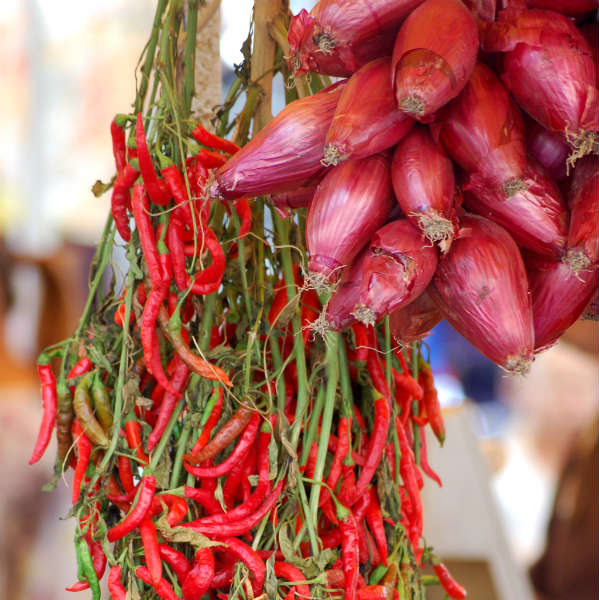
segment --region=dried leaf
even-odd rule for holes
[[[160,531],[161,535],[168,541],[178,543],[187,543],[193,546],[197,549],[225,545],[221,542],[214,541],[190,528],[177,526],[172,528],[168,523],[164,514],[155,521],[156,528]]]

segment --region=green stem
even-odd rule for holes
[[[270,341],[270,345],[273,364],[277,379],[276,383],[277,405],[278,412],[282,414],[284,413],[286,397],[285,383],[282,360],[278,342],[278,338],[271,334]]]
[[[411,365],[412,375],[414,379],[418,380],[419,362],[420,349],[418,342],[413,342],[411,345]],[[420,466],[420,454],[422,443],[420,437],[420,428],[415,426],[413,428],[414,447],[413,445],[415,460],[416,464]],[[419,413],[419,405],[418,401],[413,401],[411,406],[412,412],[417,417]]]
[[[321,385],[318,389],[315,402],[310,413],[310,418],[307,430],[302,437],[302,450],[300,458],[300,465],[305,465],[309,456],[313,441],[316,439],[317,435],[318,427],[325,402],[325,389]]]
[[[191,423],[189,419],[186,419],[177,444],[177,450],[173,464],[171,474],[170,483],[169,485],[172,489],[178,485],[182,467],[183,459],[183,455],[187,449],[187,444],[191,431]]]
[[[194,89],[195,59],[196,38],[198,7],[198,0],[188,0],[187,27],[187,34],[184,58],[185,71],[184,72],[183,95],[183,100],[184,114],[187,115],[190,113]]]
[[[335,332],[329,331],[326,338],[327,349],[326,354],[326,361],[327,377],[325,403],[319,440],[318,452],[314,476],[315,481],[321,481],[323,477],[325,464],[332,424],[339,374],[338,352],[339,338],[339,334]],[[310,513],[314,523],[317,523],[318,515],[318,506],[321,487],[319,485],[311,487],[310,501]]]

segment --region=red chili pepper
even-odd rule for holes
[[[214,457],[228,446],[245,428],[252,419],[254,412],[251,408],[241,405],[228,421],[221,427],[212,440],[211,440],[197,452],[195,445],[193,450],[194,464],[198,464]],[[196,444],[199,445],[200,438]]]
[[[210,148],[221,150],[231,155],[235,154],[240,148],[237,144],[211,133],[205,129],[202,125],[198,125],[190,134],[201,144]]]
[[[370,585],[357,591],[357,600],[388,600],[387,589],[382,585]]]
[[[388,556],[388,548],[379,501],[375,490],[372,486],[369,491],[370,501],[366,510],[366,519],[369,527],[374,537],[380,556],[380,561],[386,565]]]
[[[28,464],[32,465],[41,459],[50,441],[54,427],[55,427],[58,408],[56,381],[50,365],[48,364],[38,364],[37,369],[41,385],[41,393],[43,409],[43,415],[35,445],[30,459]]]
[[[155,489],[155,476],[144,476],[141,480],[139,495],[136,503],[130,512],[123,520],[108,530],[107,535],[108,541],[113,542],[123,537],[138,527],[145,517],[151,507]]]
[[[70,380],[85,374],[93,368],[93,364],[88,357],[81,357],[78,361],[71,369],[68,373],[66,379]],[[69,388],[72,394],[75,389],[75,385]]]
[[[126,492],[129,492],[134,489],[135,485],[134,485],[132,472],[131,467],[130,459],[125,456],[119,455],[117,459],[117,465],[119,477],[121,484]]]
[[[152,431],[148,437],[147,450],[149,452],[158,444],[167,426],[181,392],[187,380],[189,373],[187,366],[177,355],[175,369],[170,387],[172,388],[165,393],[160,407],[156,423]]]
[[[81,486],[84,480],[86,470],[88,466],[91,453],[91,443],[83,431],[77,419],[73,420],[73,436],[75,440],[78,455],[73,478],[72,503],[75,504],[79,497],[81,490]]]
[[[154,524],[150,519],[145,518],[139,526],[144,552],[145,561],[154,585],[158,585],[162,577],[162,562],[160,556],[159,547],[156,528]]]
[[[281,481],[265,499],[261,507],[253,513],[244,517],[240,520],[231,523],[209,524],[204,524],[193,521],[181,524],[181,527],[185,527],[193,529],[204,535],[217,537],[236,536],[242,535],[248,532],[259,523],[262,518],[271,510],[277,501],[281,493],[283,486],[283,481]]]
[[[244,198],[233,201],[233,205],[241,221],[240,225],[240,229],[237,237],[240,238],[244,237],[251,229],[252,223],[252,216],[251,211],[248,200]]]
[[[154,584],[150,573],[148,569],[142,566],[136,568],[135,575],[145,583],[153,587],[159,597],[165,600],[181,600],[179,596],[176,595],[170,583],[164,578],[160,579],[157,585]]]
[[[113,119],[110,126],[110,130],[112,141],[112,146],[116,169],[118,174],[124,167],[126,162],[126,146],[125,133],[122,127],[117,124],[115,119]]]
[[[129,191],[140,173],[129,163],[128,163],[119,171],[113,187],[111,198],[111,211],[117,230],[121,237],[126,242],[130,242],[130,237],[129,218],[126,211],[131,208],[131,201]]]
[[[185,517],[188,511],[188,507],[186,501],[182,498],[173,494],[162,494],[158,495],[155,495],[152,504],[151,513],[153,516],[159,514],[164,510],[164,505],[169,509],[166,518],[169,525],[173,527]]]
[[[442,488],[442,481],[439,476],[431,467],[428,462],[427,449],[426,434],[423,427],[420,427],[420,439],[421,443],[420,454],[420,466],[422,470],[428,477],[434,481]]]
[[[166,241],[171,257],[174,279],[176,284],[180,291],[186,290],[189,284],[189,278],[186,271],[186,261],[183,242],[182,240],[183,224],[176,216],[173,216],[169,223],[167,232]]]
[[[182,590],[185,600],[200,600],[209,589],[213,579],[215,570],[215,563],[213,554],[210,548],[200,548],[195,554],[193,566],[184,581],[182,586]]]
[[[210,151],[206,149],[201,149],[194,157],[201,165],[207,169],[217,168],[223,165],[228,159],[226,156],[218,152]]]
[[[185,497],[193,500],[199,503],[209,513],[213,515],[216,514],[223,513],[222,508],[212,493],[207,490],[198,488],[193,488],[185,485],[184,491]]]
[[[442,563],[432,565],[435,572],[442,586],[447,594],[450,598],[459,599],[466,598],[467,594],[466,590],[458,583],[454,580],[446,566]]]
[[[222,487],[223,493],[223,501],[226,509],[229,510],[234,504],[239,490],[242,486],[242,479],[246,473],[247,465],[250,461],[250,453],[249,453],[235,464],[227,476]]]
[[[329,472],[327,480],[327,484],[329,488],[334,490],[340,478],[342,469],[342,464],[350,451],[351,439],[351,418],[345,417],[340,417],[338,425],[338,432],[339,436],[333,460]],[[329,498],[329,493],[327,488],[322,490],[319,502],[319,506],[323,506]]]
[[[340,522],[339,526],[341,537],[341,548],[343,567],[345,579],[344,584],[345,595],[343,600],[356,600],[359,570],[359,538],[357,520],[348,509],[346,515],[338,514],[337,516]]]
[[[113,600],[126,600],[127,596],[127,593],[121,581],[122,572],[120,565],[115,565],[110,568],[108,579],[108,590]]]
[[[137,456],[144,465],[149,463],[149,459],[143,450],[143,445],[141,435],[141,426],[139,422],[130,418],[124,424],[126,435],[128,445],[130,449],[135,451]]]
[[[351,326],[354,335],[355,349],[356,350],[355,359],[358,362],[367,362],[369,351],[369,342],[367,330],[365,325],[361,323],[356,323]]]
[[[226,258],[221,246],[216,236],[211,228],[207,227],[198,234],[199,238],[199,246],[201,250],[207,249],[213,258],[211,264],[194,275],[191,288],[192,293],[199,295],[208,295],[218,290],[222,281],[226,266]],[[192,245],[188,245],[184,247],[185,256],[194,256],[196,252],[196,248]]]
[[[275,561],[274,566],[274,570],[276,577],[284,578],[290,581],[301,581],[306,579],[305,575],[296,567],[284,561]],[[298,595],[303,599],[310,599],[310,587],[306,584],[293,585],[290,591],[297,591]]]
[[[230,537],[222,540],[228,547],[229,551],[235,554],[243,562],[244,562],[250,571],[254,576],[253,590],[255,595],[261,594],[265,578],[266,570],[264,562],[256,552],[237,538]]]
[[[183,455],[184,466],[187,471],[196,477],[203,478],[216,478],[230,472],[234,464],[242,459],[250,450],[255,441],[260,423],[260,416],[255,412],[240,438],[233,451],[223,462],[215,466],[209,467],[200,467],[192,466],[200,463],[194,455]]]
[[[190,564],[184,554],[173,548],[165,544],[159,544],[160,557],[173,569],[181,585],[184,581],[191,568]]]
[[[141,174],[147,191],[153,203],[163,206],[169,203],[170,199],[170,195],[165,184],[158,178],[154,169],[153,162],[148,149],[141,113],[138,113],[136,124],[136,138],[137,156],[139,163]]]
[[[424,391],[423,404],[426,411],[431,428],[442,446],[444,442],[445,436],[445,428],[442,414],[437,392],[434,385],[433,375],[431,368],[427,366],[419,370],[419,378]]]

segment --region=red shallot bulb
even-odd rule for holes
[[[464,193],[464,205],[471,211],[488,218],[505,227],[519,245],[542,255],[558,258],[563,254],[568,230],[568,212],[559,190],[543,168],[530,157],[528,163],[520,178],[513,180],[510,188],[497,186],[494,182],[488,181],[478,173],[471,174],[463,186]]]
[[[463,169],[469,173],[480,172],[487,179],[508,187],[511,181],[520,177],[526,164],[524,125],[520,111],[501,82],[489,67],[481,63],[477,63],[470,79],[461,94],[440,112],[438,121],[429,126],[434,138],[439,139],[449,156]]]
[[[370,156],[393,146],[410,130],[415,122],[397,107],[391,83],[391,64],[389,58],[381,58],[367,64],[350,77],[340,97],[331,126],[327,134],[323,165],[334,165],[349,159]]]
[[[571,212],[566,255],[563,260],[575,274],[591,269],[596,270],[599,263],[599,165],[595,156],[588,156],[577,163],[569,193],[568,204]]]
[[[527,150],[548,172],[555,182],[560,182],[567,178],[567,168],[566,163],[570,150],[565,138],[562,134],[544,128],[534,120],[529,119],[527,123]]]
[[[599,93],[596,86],[596,70],[588,43],[570,19],[556,12],[540,10],[507,10],[499,13],[497,23],[484,23],[481,40],[484,51],[503,52],[502,80],[512,93],[519,105],[545,128],[564,133],[574,151],[569,159],[572,165],[575,160],[596,149],[599,126]]]
[[[599,7],[599,0],[527,0],[527,4],[529,8],[543,9],[558,12],[570,16],[582,15]]]
[[[585,271],[574,274],[564,262],[550,260],[527,253],[525,257],[532,301],[535,336],[535,350],[540,351],[552,346],[564,332],[568,328],[579,318],[583,315],[587,306],[595,294],[599,283],[599,270]]]
[[[496,12],[496,0],[464,0],[464,4],[470,9],[474,16],[485,21],[494,21]]]
[[[403,18],[424,0],[320,0],[309,13],[304,9],[291,19],[288,35],[290,48],[288,62],[291,73],[298,75],[309,71],[336,76],[349,76],[366,63],[382,56],[390,56],[397,29]]]
[[[493,222],[478,216],[464,215],[460,220],[460,228],[448,253],[440,258],[434,278],[428,292],[439,307],[443,315],[455,329],[483,354],[510,373],[526,374],[533,359],[534,336],[531,304],[525,267],[517,246],[507,231]]]
[[[306,241],[310,259],[308,266],[315,284],[325,286],[335,282],[339,277],[343,269],[348,266],[368,242],[372,234],[386,221],[394,202],[389,169],[390,159],[380,154],[363,159],[348,161],[332,169],[324,178],[316,191],[309,208],[306,223]]]
[[[430,122],[438,109],[458,95],[468,81],[475,64],[479,44],[477,24],[473,16],[460,0],[427,0],[411,12],[402,25],[396,38],[392,58],[392,77],[397,103],[400,109],[419,121]]]
[[[396,146],[391,167],[392,184],[398,202],[403,212],[416,228],[421,230],[430,242],[437,243],[444,252],[448,249],[454,236],[455,216],[455,183],[452,163],[440,146],[433,140],[425,127],[417,126]]]
[[[435,271],[437,263],[437,250],[427,242],[421,232],[405,219],[386,224],[373,235],[369,245],[369,251],[363,264],[359,301],[354,311],[356,318],[368,325],[373,324],[384,316],[416,299],[427,287]]]
[[[301,185],[323,168],[320,162],[326,134],[332,120],[338,100],[345,82],[338,82],[316,94],[290,103],[248,143],[215,172],[215,178],[207,191],[212,198],[231,199],[243,196],[251,197],[291,190]]]
[[[427,336],[431,329],[437,325],[443,318],[442,314],[438,307],[432,300],[426,290],[420,296],[406,306],[401,307],[390,314],[389,323],[391,334],[399,343],[406,344],[419,340]]]

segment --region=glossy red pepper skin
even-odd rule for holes
[[[130,459],[125,456],[119,455],[117,459],[117,467],[120,481],[122,485],[125,492],[129,492],[135,488],[131,467]]]
[[[422,470],[428,477],[434,481],[442,488],[442,481],[438,474],[432,469],[428,461],[427,448],[426,434],[423,427],[420,427],[420,439],[421,443],[420,454],[420,466]]]
[[[139,526],[146,565],[150,573],[153,584],[157,586],[162,577],[162,563],[160,555],[159,547],[156,528],[154,524],[149,518],[144,518]]]
[[[108,530],[107,535],[108,541],[113,542],[123,537],[138,527],[146,516],[151,507],[154,494],[156,481],[154,476],[144,476],[141,480],[140,490],[138,500],[130,512],[123,520]]]
[[[131,208],[130,190],[138,176],[139,172],[128,163],[118,173],[117,177],[113,186],[111,197],[111,211],[118,233],[125,242],[130,242],[130,236],[129,217],[126,211]]]
[[[380,556],[380,562],[386,565],[388,557],[388,548],[387,543],[378,496],[374,488],[372,486],[369,491],[370,501],[367,509],[366,510],[366,519],[369,527],[374,537]]]
[[[155,585],[153,582],[150,572],[146,567],[141,566],[136,568],[135,575],[142,581],[153,587],[159,597],[163,600],[181,600],[179,596],[176,595],[171,585],[167,580],[163,578]]]
[[[199,143],[210,148],[223,151],[231,155],[235,154],[240,148],[237,144],[209,132],[200,124],[190,133],[196,140]]]
[[[77,449],[78,455],[73,478],[72,499],[74,505],[77,501],[81,492],[81,486],[84,481],[85,474],[89,461],[91,453],[91,443],[83,431],[77,419],[73,421],[73,435]]]
[[[126,164],[126,146],[125,133],[122,127],[117,124],[115,119],[112,119],[110,126],[110,130],[112,142],[113,155],[114,157],[117,173],[120,173]]]
[[[226,258],[218,239],[210,227],[205,227],[198,235],[198,246],[201,250],[205,249],[209,251],[212,257],[212,261],[210,265],[195,274],[191,284],[191,292],[197,295],[208,295],[218,290],[222,281],[226,266]],[[193,256],[197,250],[192,245],[184,246],[184,251],[187,256]]]
[[[194,156],[200,164],[207,169],[212,169],[217,168],[223,165],[227,162],[227,157],[221,153],[212,151],[206,149],[202,149]]]
[[[199,488],[193,488],[185,485],[184,491],[185,497],[193,500],[202,506],[206,511],[212,515],[224,513],[221,506],[214,496],[213,493],[205,489]]]
[[[419,376],[424,391],[423,402],[428,418],[430,426],[441,445],[445,442],[445,427],[437,392],[434,386],[432,371],[429,366],[420,369]]]
[[[111,567],[109,572],[107,584],[108,586],[108,590],[113,600],[126,600],[127,596],[127,593],[121,581],[122,573],[121,567],[119,565],[115,565]]]
[[[163,206],[169,203],[170,199],[170,195],[165,184],[158,178],[154,169],[153,162],[148,149],[141,113],[138,112],[136,122],[136,138],[137,156],[140,166],[140,170],[144,183],[146,189],[153,203]]]
[[[359,544],[358,525],[355,517],[350,511],[345,518],[341,518],[339,527],[341,539],[341,546],[343,569],[345,578],[344,585],[345,595],[343,600],[356,600],[357,592],[359,569]]]
[[[36,442],[30,458],[28,464],[31,465],[39,461],[43,455],[50,441],[54,427],[55,428],[58,409],[58,401],[56,384],[56,380],[49,364],[42,365],[38,364],[37,369],[41,387],[43,414]]]
[[[181,521],[186,515],[188,511],[188,507],[185,499],[173,494],[162,494],[158,495],[155,495],[153,499],[151,511],[152,516],[158,515],[163,512],[165,506],[168,508],[166,519],[169,525],[173,527]]]
[[[254,413],[230,456],[221,463],[215,466],[209,467],[199,467],[189,464],[192,460],[196,464],[194,455],[184,455],[184,466],[187,471],[196,477],[201,478],[216,478],[230,472],[234,465],[245,457],[254,443],[260,423],[260,417],[258,413]]]
[[[130,449],[135,451],[137,457],[143,465],[148,464],[149,460],[148,456],[143,452],[143,444],[141,434],[141,426],[138,420],[127,420],[124,425],[128,445]]]
[[[215,571],[215,563],[213,554],[210,548],[200,548],[195,555],[193,565],[182,585],[182,590],[185,600],[200,600],[209,589],[213,579]]]
[[[300,569],[284,561],[275,561],[274,566],[274,570],[276,577],[286,579],[289,581],[301,581],[307,579]],[[300,584],[292,586],[291,591],[296,592],[300,598],[304,598],[306,599],[310,598],[310,587],[306,584]]]
[[[179,581],[180,585],[184,582],[191,568],[190,564],[184,554],[166,544],[159,544],[160,557],[170,566],[175,573]]]
[[[442,562],[437,564],[433,565],[433,569],[446,593],[451,598],[460,600],[467,597],[466,590],[458,583],[453,578],[446,567]]]
[[[163,273],[158,254],[154,230],[149,215],[149,205],[147,196],[143,185],[134,185],[131,201],[132,210],[143,254],[152,286],[153,287],[162,283],[163,277]]]
[[[170,253],[173,270],[173,276],[176,284],[180,291],[185,291],[189,284],[189,277],[186,271],[186,260],[182,238],[183,230],[183,223],[174,215],[169,222],[166,239],[166,242]]]
[[[229,537],[222,541],[228,546],[228,550],[236,555],[239,559],[245,563],[254,577],[254,581],[252,586],[255,595],[261,595],[266,573],[266,568],[264,562],[256,552],[250,547],[237,538]]]

